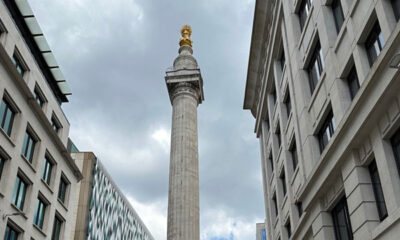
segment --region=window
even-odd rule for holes
[[[39,198],[38,197],[36,205],[36,209],[34,219],[34,224],[40,228],[41,229],[43,228],[43,224],[45,215],[45,212],[47,204],[43,203],[45,202]]]
[[[330,111],[325,120],[320,130],[319,131],[318,136],[320,147],[321,152],[323,151],[327,144],[328,144],[334,133],[336,128],[336,126],[334,118],[332,111]]]
[[[51,240],[57,240],[61,239],[61,232],[63,221],[56,215],[54,219],[54,222],[52,236]]]
[[[16,229],[9,225],[7,225],[5,233],[4,240],[17,240],[19,235],[19,233]]]
[[[378,170],[377,167],[375,159],[369,166],[369,170],[374,194],[377,206],[379,217],[381,221],[385,219],[388,215],[384,197],[381,183]]]
[[[319,41],[318,41],[317,45],[316,45],[311,57],[311,58],[307,71],[308,71],[311,93],[313,93],[316,86],[322,74],[324,67],[324,63],[323,56],[321,48]]]
[[[285,53],[283,47],[282,49],[280,59],[279,61],[281,66],[281,70],[283,71],[285,64]]]
[[[400,18],[400,0],[391,0],[391,2],[394,12],[395,17],[398,22]]]
[[[272,154],[271,152],[268,158],[270,163],[271,168],[271,172],[275,171],[274,170],[274,166]]]
[[[378,21],[376,21],[376,22],[370,33],[366,40],[365,45],[367,52],[368,58],[370,65],[371,67],[379,55],[385,43],[384,42],[383,36]]]
[[[355,99],[354,98],[360,87],[359,84],[357,73],[354,65],[353,67],[350,71],[347,77],[347,81],[350,93],[351,99]]]
[[[301,217],[303,213],[302,202],[297,202],[295,203],[298,213],[299,217]]]
[[[0,123],[1,127],[8,136],[10,136],[12,128],[15,115],[15,112],[9,103],[4,97],[3,99],[0,108]]]
[[[275,192],[272,198],[272,204],[275,211],[274,214],[275,214],[275,218],[278,214],[278,209],[277,204],[276,195]]]
[[[26,133],[24,139],[22,150],[22,155],[31,163],[32,163],[34,152],[35,147],[36,143],[37,142],[29,131],[26,131]]]
[[[1,179],[2,173],[6,159],[5,157],[0,154],[0,181]]]
[[[285,101],[284,99],[284,103],[286,107],[287,116],[289,117],[291,110],[291,102],[289,89],[287,89]]]
[[[288,219],[285,225],[285,228],[287,232],[288,236],[289,239],[291,236],[291,230],[290,219]]]
[[[51,125],[54,130],[54,131],[58,132],[61,128],[61,126],[58,120],[55,116],[54,114],[51,119]]]
[[[266,240],[266,233],[265,229],[262,229],[261,232],[261,240]]]
[[[280,148],[281,144],[281,135],[279,123],[276,129],[276,132],[275,133],[277,137],[278,145]]]
[[[338,33],[339,33],[342,27],[344,20],[344,16],[341,3],[340,0],[333,0],[332,5],[331,5],[334,17],[335,23],[336,28]]]
[[[43,95],[38,88],[39,87],[35,87],[33,94],[34,97],[36,101],[39,105],[41,107],[43,107],[43,105],[45,101]]]
[[[293,142],[291,146],[290,151],[292,158],[293,170],[295,170],[297,168],[298,164],[298,158],[296,146],[296,142],[293,138]]]
[[[287,191],[286,184],[286,180],[284,171],[283,169],[280,177],[280,180],[282,184],[283,197],[284,196],[286,196]]]
[[[397,130],[397,131],[391,139],[391,142],[395,157],[397,168],[398,166],[398,171],[400,175],[400,129]]]
[[[331,212],[333,220],[335,235],[337,240],[352,240],[353,238],[352,231],[348,209],[346,199],[344,196],[337,204]]]
[[[274,102],[273,101],[273,106],[275,106],[277,102],[277,96],[275,86],[273,86],[273,92],[271,94],[273,98]]]
[[[51,177],[52,170],[53,166],[52,162],[49,160],[47,156],[44,159],[43,169],[42,174],[42,179],[49,185],[50,185]]]
[[[25,198],[27,187],[28,184],[18,175],[17,176],[13,194],[13,198],[12,202],[18,209],[23,210],[23,209]]]
[[[306,21],[311,9],[312,3],[313,0],[303,0],[300,7],[299,13],[299,17],[301,30],[303,30],[305,26]]]
[[[59,186],[58,199],[63,203],[65,203],[67,190],[68,184],[67,180],[63,177],[61,177]]]
[[[18,72],[22,77],[27,70],[25,66],[24,68],[23,62],[17,53],[15,52],[12,57],[11,59]]]

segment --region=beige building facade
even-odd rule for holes
[[[0,238],[8,240],[37,239],[73,239],[71,226],[74,220],[73,202],[76,184],[83,178],[67,149],[69,123],[62,110],[61,104],[68,101],[67,97],[70,93],[68,86],[26,0],[5,0],[0,2]]]
[[[250,110],[255,119],[255,133],[260,142],[262,175],[265,205],[265,222],[267,239],[399,239],[400,233],[400,85],[397,57],[400,52],[400,0],[256,0],[255,12],[244,103],[244,109]]]

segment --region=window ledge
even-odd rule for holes
[[[65,202],[64,204],[58,197],[57,200],[60,204],[65,210],[66,211],[68,211],[68,209],[66,205],[65,206]]]
[[[34,229],[35,229],[39,232],[45,237],[47,237],[47,236],[43,230],[38,226],[35,224],[33,224]]]
[[[24,160],[34,173],[36,173],[36,170],[32,163],[30,163],[28,159],[23,155],[21,154],[22,159]]]
[[[272,185],[272,182],[274,178],[274,171],[273,171],[269,179],[269,184]]]
[[[22,215],[19,215],[26,219],[28,219],[28,218],[24,212],[18,208],[15,204],[11,203],[11,205],[10,203],[11,207],[19,213]]]
[[[284,207],[286,202],[288,198],[288,193],[286,193],[280,206],[281,210],[283,210],[283,206]]]
[[[388,215],[372,232],[372,238],[375,239],[377,238],[386,231],[397,222],[400,218],[400,208],[393,213]]]
[[[337,51],[343,39],[345,34],[347,31],[347,26],[345,26],[345,23],[347,22],[344,22],[342,27],[337,36],[337,38],[333,48],[334,52],[337,53]]]
[[[46,183],[48,182],[45,182],[41,177],[41,181],[51,193],[52,195],[54,192],[51,188],[49,184]]]
[[[322,85],[325,80],[326,76],[326,69],[324,69],[318,82],[318,83],[315,88],[312,94],[310,102],[308,107],[307,108],[308,113],[310,113],[311,109],[318,94]],[[329,98],[329,93],[328,96]]]
[[[16,146],[12,139],[11,139],[9,135],[8,137],[8,135],[0,126],[0,131],[9,142],[14,148]]]
[[[290,123],[292,118],[293,112],[293,108],[290,112],[290,113],[287,119],[286,124],[284,131],[286,135],[287,135],[289,128]]]

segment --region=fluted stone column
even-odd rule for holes
[[[172,119],[169,183],[168,216],[167,240],[199,240],[200,236],[199,231],[199,179],[198,156],[197,108],[198,104],[204,100],[202,87],[203,85],[201,75],[197,63],[192,54],[190,35],[191,31],[190,27],[184,26],[182,29],[182,37],[180,43],[179,56],[175,59],[173,68],[166,72],[165,78],[173,110]]]

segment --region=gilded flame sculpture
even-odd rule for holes
[[[180,39],[180,43],[179,41],[180,46],[188,46],[192,47],[192,45],[193,41],[190,39],[191,33],[192,35],[192,30],[190,26],[188,25],[184,25],[181,30],[181,33],[182,37]]]

